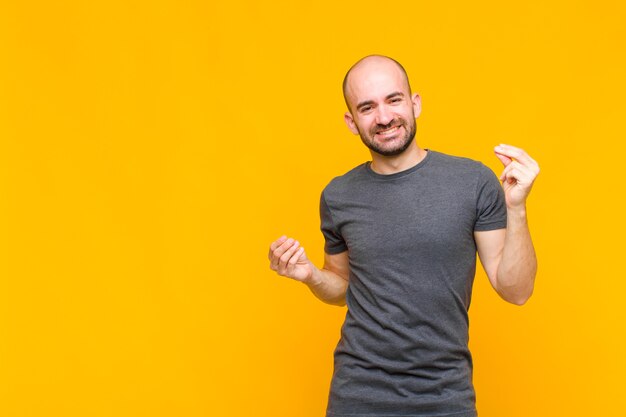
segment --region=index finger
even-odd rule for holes
[[[534,165],[538,164],[522,149],[509,145],[504,144],[500,144],[494,148],[495,152],[497,153],[517,160],[524,165]]]
[[[271,243],[269,252],[268,253],[268,258],[272,259],[271,258],[271,254],[274,250],[280,246],[287,240],[287,236],[285,235],[283,235],[275,241]]]

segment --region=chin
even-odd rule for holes
[[[400,144],[399,146],[389,147],[390,148],[381,147],[383,146],[378,147],[377,153],[381,154],[381,155],[390,157],[395,156],[401,155],[402,154],[408,150],[411,144],[412,140],[408,141],[410,142]]]

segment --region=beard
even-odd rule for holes
[[[401,118],[393,120],[386,125],[382,125],[378,124],[371,128],[370,131],[365,134],[359,128],[359,134],[363,143],[372,151],[383,156],[395,156],[403,153],[408,148],[415,138],[416,132],[416,123],[414,119],[408,122]],[[379,142],[376,138],[376,133],[395,127],[403,127],[405,132],[404,137],[393,139],[389,141],[384,139]]]

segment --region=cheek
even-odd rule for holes
[[[404,110],[401,114],[401,117],[407,122],[414,118],[413,114],[415,114],[410,110],[412,110],[411,108],[407,108],[405,112]]]
[[[361,131],[368,131],[371,127],[371,120],[368,120],[370,119],[366,117],[362,117],[357,120],[355,120],[355,122],[360,132]]]

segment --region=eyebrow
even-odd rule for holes
[[[404,97],[404,93],[397,91],[387,95],[384,100],[388,100],[395,97]],[[375,102],[372,100],[367,100],[357,104],[356,108],[358,110],[365,106],[374,104]]]

